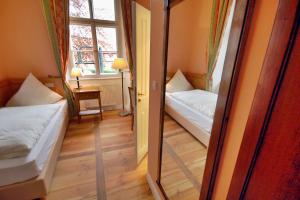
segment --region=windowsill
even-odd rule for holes
[[[94,80],[110,80],[117,79],[121,79],[121,77],[119,76],[109,76],[105,77],[79,77],[79,81],[83,81]],[[75,78],[71,78],[71,79],[68,80],[70,81],[76,81],[76,80]]]

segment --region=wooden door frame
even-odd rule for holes
[[[237,0],[236,3],[229,40],[220,87],[217,103],[211,137],[209,145],[202,185],[200,195],[200,200],[211,199],[213,193],[216,177],[218,171],[222,150],[233,100],[241,64],[243,59],[247,38],[252,17],[255,0]],[[181,1],[173,0],[164,0],[164,54],[163,58],[164,72],[162,76],[163,80],[161,100],[161,107],[164,108],[165,96],[165,90],[167,70],[168,50],[170,9]],[[158,178],[156,181],[161,190],[162,193],[166,199],[168,199],[160,182],[161,174],[162,152],[163,127],[164,115],[164,109],[162,109],[160,115],[161,122],[160,123],[160,144],[159,167]]]
[[[287,67],[289,59],[299,27],[300,15],[300,5],[298,0],[280,0],[271,36],[265,58],[258,84],[255,94],[251,110],[248,118],[244,135],[239,152],[237,161],[227,197],[227,199],[242,199],[246,193],[248,184],[253,171],[253,169],[263,143],[265,134],[271,117],[276,99],[283,79],[284,73]]]
[[[134,92],[134,111],[133,116],[134,114],[133,120],[134,118],[133,127],[134,138],[135,154],[135,163],[138,164],[137,145],[137,76],[136,57],[136,23],[135,25],[136,19],[136,3],[138,3],[134,1],[131,3],[132,21],[132,53],[133,73],[132,71],[133,76],[132,85]]]

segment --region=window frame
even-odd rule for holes
[[[106,77],[104,78],[113,77],[119,77],[120,72],[118,71],[115,73],[109,73],[105,74],[100,71],[98,47],[96,33],[96,27],[111,28],[115,28],[116,30],[116,39],[117,53],[117,57],[122,57],[123,54],[122,49],[121,24],[120,26],[121,20],[121,18],[120,13],[121,15],[120,6],[120,1],[118,0],[114,0],[115,19],[114,21],[106,20],[94,19],[94,13],[93,0],[87,0],[89,5],[89,8],[90,18],[85,18],[75,17],[69,16],[70,21],[69,22],[69,26],[72,25],[87,25],[91,27],[92,38],[93,44],[93,51],[95,62],[96,74],[94,75],[85,75],[81,77],[84,78],[88,78],[86,79],[95,78],[99,78]],[[70,45],[70,59],[74,59],[72,52],[73,52]],[[75,66],[70,66],[73,67]]]

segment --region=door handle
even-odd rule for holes
[[[138,93],[138,96],[143,96],[145,94],[142,93]]]

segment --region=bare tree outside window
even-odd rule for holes
[[[70,10],[69,8],[70,15],[71,17],[86,18],[90,18],[89,5],[88,0],[70,0]]]

